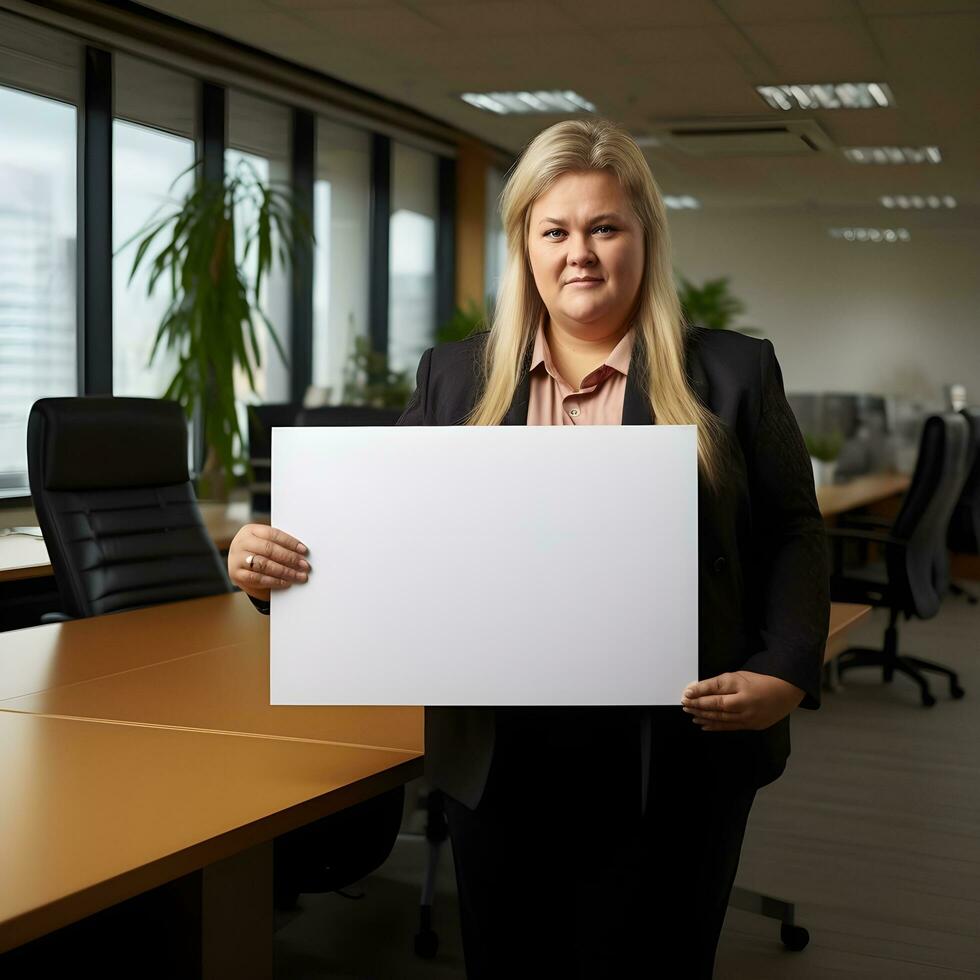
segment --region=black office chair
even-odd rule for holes
[[[141,398],[79,397],[41,399],[33,405],[28,422],[28,467],[32,497],[66,614],[58,619],[85,617],[234,591],[222,560],[204,525],[188,473],[187,427],[177,402]],[[274,887],[277,907],[290,908],[301,892],[338,890],[365,876],[382,864],[393,847],[402,817],[404,789],[399,787],[274,840]]]
[[[275,846],[275,864],[278,870],[275,887],[275,905],[282,911],[294,906],[299,894],[341,890],[379,867],[391,852],[401,823],[405,788],[399,787],[357,806],[341,812],[277,840]],[[402,412],[355,406],[328,406],[306,409],[296,403],[255,405],[250,410],[250,453],[256,480],[252,492],[253,510],[271,511],[271,430],[273,426],[337,426],[394,424]],[[356,848],[350,844],[355,838],[360,843]]]
[[[917,464],[900,512],[890,528],[873,519],[850,521],[844,526],[827,530],[834,551],[830,593],[835,601],[863,603],[890,609],[890,620],[885,632],[883,649],[849,648],[837,658],[840,674],[859,666],[881,666],[884,680],[890,683],[896,671],[905,674],[918,683],[924,707],[936,704],[923,671],[937,672],[949,678],[951,697],[960,698],[965,694],[954,671],[934,662],[898,654],[897,622],[900,614],[929,619],[937,614],[942,599],[947,533],[951,515],[967,472],[969,434],[966,419],[955,413],[929,416],[922,433]],[[884,551],[884,560],[858,567],[844,567],[844,545],[848,541],[877,543]]]
[[[376,408],[368,406],[339,406],[324,406],[302,410],[296,418],[296,424],[300,426],[361,426],[394,425],[404,410],[396,409]]]
[[[966,419],[971,429],[972,459],[969,472],[951,518],[947,539],[949,550],[957,554],[980,555],[980,407],[967,407],[960,412]],[[952,594],[965,596],[970,604],[976,605],[979,597],[966,587],[954,582],[949,587]]]
[[[226,568],[202,520],[188,472],[187,430],[182,410],[176,402],[141,398],[71,397],[41,399],[32,406],[26,434],[30,491],[67,618],[85,617],[232,591]]]
[[[250,463],[252,468],[252,479],[250,485],[250,507],[253,514],[271,514],[271,432],[273,427],[288,427],[296,424],[296,418],[303,406],[299,403],[267,403],[248,406],[248,439]]]

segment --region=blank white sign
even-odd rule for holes
[[[686,684],[697,679],[698,622],[696,428],[692,426],[563,426],[274,428],[272,439],[272,523],[307,544],[312,571],[307,582],[273,594],[271,610],[271,700],[272,704],[374,705],[677,705]]]

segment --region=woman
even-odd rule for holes
[[[699,470],[699,673],[672,708],[440,708],[426,711],[426,756],[429,779],[445,792],[456,870],[468,977],[615,977],[643,975],[709,977],[754,793],[781,773],[789,752],[788,715],[798,705],[817,708],[829,611],[825,546],[808,457],[785,396],[771,343],[684,325],[673,283],[670,245],[663,202],[641,150],[624,130],[606,121],[578,120],[555,124],[530,142],[501,195],[509,258],[490,332],[425,351],[420,361],[415,392],[399,424],[697,424]],[[238,534],[228,554],[231,579],[258,600],[305,577],[295,538],[250,524]],[[596,575],[618,574],[591,553],[577,569],[555,569],[569,579],[569,601]],[[602,651],[602,622],[582,642]],[[601,520],[583,500],[583,520]]]

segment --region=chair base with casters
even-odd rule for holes
[[[897,610],[891,609],[889,624],[885,632],[884,648],[880,650],[860,647],[849,648],[839,655],[837,665],[838,677],[853,668],[870,666],[882,668],[884,683],[891,683],[896,672],[906,675],[918,685],[923,706],[930,707],[937,703],[924,672],[936,673],[949,678],[950,696],[954,699],[961,699],[966,691],[959,685],[957,672],[930,660],[898,654]]]
[[[421,959],[435,958],[439,945],[439,938],[433,927],[432,907],[434,898],[436,877],[441,849],[448,836],[448,824],[445,816],[444,799],[441,791],[431,788],[426,798],[427,821],[425,833],[428,849],[428,857],[420,907],[419,929],[415,937],[415,952]],[[807,929],[795,923],[795,905],[751,890],[734,887],[729,902],[730,906],[778,920],[780,924],[780,940],[789,951],[801,951],[807,946],[810,937]]]
[[[438,951],[439,937],[433,927],[432,907],[434,900],[438,867],[442,846],[448,838],[448,824],[445,813],[443,792],[430,787],[425,803],[427,818],[425,830],[425,837],[427,844],[427,862],[420,905],[419,929],[414,938],[414,947],[416,955],[424,959],[433,959]]]
[[[954,582],[950,584],[949,590],[951,595],[965,597],[969,605],[976,605],[980,599],[973,591],[966,587],[958,584]]]

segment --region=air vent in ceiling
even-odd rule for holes
[[[651,133],[663,144],[692,155],[704,157],[739,156],[771,156],[806,155],[834,150],[834,145],[816,121],[808,120],[775,120],[765,117],[760,119],[676,121],[663,125]]]

